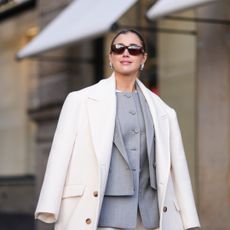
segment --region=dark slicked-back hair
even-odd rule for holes
[[[130,29],[126,28],[127,29],[123,29],[117,32],[117,33],[113,38],[111,43],[111,47],[114,43],[114,42],[119,35],[123,34],[132,33],[134,34],[140,39],[144,52],[146,52],[146,44],[144,39],[140,32],[138,32],[138,31],[134,29]]]

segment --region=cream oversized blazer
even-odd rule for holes
[[[116,112],[115,77],[113,73],[112,76],[92,86],[70,93],[65,100],[59,119],[55,133],[49,157],[44,180],[35,214],[35,217],[46,223],[51,223],[55,222],[55,230],[96,230],[101,206],[103,199],[110,163]],[[199,226],[199,222],[194,201],[191,184],[179,127],[175,111],[168,106],[156,95],[149,90],[137,79],[137,82],[141,89],[145,97],[152,115],[155,131],[156,153],[156,161],[158,198],[160,213],[160,230],[181,230]]]

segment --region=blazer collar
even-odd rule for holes
[[[109,77],[100,81],[96,84],[92,86],[90,92],[89,90],[88,98],[90,98],[94,100],[99,100],[97,101],[104,100],[108,101],[112,98],[110,97],[115,97],[115,92],[116,86],[115,75],[113,72],[112,75]]]
[[[157,182],[157,186],[158,188],[160,184],[165,184],[170,170],[170,154],[169,145],[170,147],[169,138],[169,127],[168,114],[166,111],[165,106],[156,95],[155,97],[153,93],[144,86],[144,84],[137,79],[137,82],[141,89],[147,101],[153,120],[155,130],[156,142],[156,164]]]
[[[154,94],[141,82],[138,78],[136,81],[142,92],[148,104],[151,108],[151,112],[155,113],[153,114],[159,116],[159,117],[163,117],[167,115],[167,113],[163,107],[162,107],[160,103],[157,102],[158,99],[156,95],[154,97]],[[150,106],[152,105],[153,102],[154,104],[154,106]]]
[[[141,106],[144,119],[146,133],[147,143],[147,150],[149,159],[151,158],[151,154],[152,146],[154,138],[154,127],[152,117],[150,111],[148,111],[148,107],[147,102],[143,94],[140,89],[139,85],[137,83],[137,89],[140,101]]]
[[[110,77],[107,78],[102,80],[93,86],[89,92],[89,93],[88,97],[94,100],[104,100],[108,101],[112,98],[111,97],[115,98],[116,84],[115,73],[112,73]],[[138,79],[136,79],[136,82],[140,88],[148,104],[150,104],[153,102],[154,102],[154,106],[157,107],[157,115],[161,117],[167,115],[167,113],[164,108],[163,109],[161,105],[160,107],[160,103],[157,103],[157,96],[154,97],[151,91]]]

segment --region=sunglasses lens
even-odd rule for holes
[[[126,47],[123,45],[117,44],[113,44],[111,47],[111,51],[116,54],[122,54],[124,52]]]
[[[142,47],[133,46],[129,46],[128,49],[128,53],[129,51],[130,55],[137,56],[135,55],[140,55],[142,52],[143,54]]]
[[[113,52],[115,54],[119,54],[119,55],[124,53],[125,49],[127,48],[130,55],[136,56],[141,54],[144,53],[143,48],[139,46],[135,45],[126,46],[122,44],[113,44],[111,47],[111,52]]]

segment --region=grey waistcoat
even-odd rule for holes
[[[159,212],[157,198],[157,188],[156,183],[155,160],[154,129],[152,118],[146,100],[137,84],[137,92],[129,93],[117,93],[117,111],[113,145],[109,173],[103,202],[98,227],[112,227],[130,230],[136,228],[137,212],[139,208],[142,221],[145,228],[155,228],[159,226]]]

